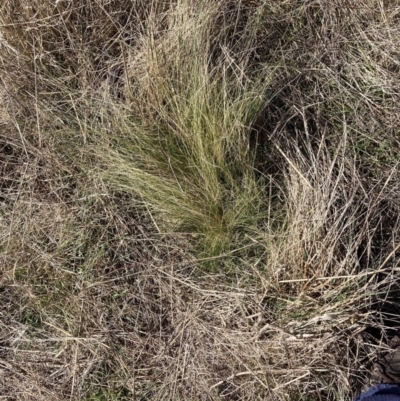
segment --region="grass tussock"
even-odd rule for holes
[[[350,2],[204,1],[45,1],[28,3],[5,0],[0,6],[0,256],[0,386],[3,397],[20,400],[351,400],[358,393],[375,354],[385,350],[385,342],[398,325],[399,190],[399,10],[395,3],[364,0],[354,5]]]
[[[183,2],[180,6],[169,11],[162,26],[158,26],[163,18],[159,16],[150,17],[149,26],[155,26],[149,35],[143,37],[137,49],[127,56],[127,76],[134,75],[138,82],[132,83],[123,96],[127,98],[127,103],[121,108],[111,111],[113,118],[113,131],[104,133],[113,150],[99,155],[109,167],[106,174],[118,185],[134,191],[150,204],[155,213],[160,212],[175,225],[177,230],[198,234],[201,256],[214,256],[243,244],[244,234],[261,220],[262,185],[254,170],[254,152],[250,147],[248,132],[258,115],[263,105],[269,71],[255,71],[252,79],[245,74],[250,68],[249,56],[243,51],[237,65],[230,55],[228,49],[216,49],[218,41],[223,41],[226,32],[216,32],[217,37],[212,36],[213,27],[222,11],[207,1],[201,6]],[[243,44],[244,49],[255,45],[251,35]]]

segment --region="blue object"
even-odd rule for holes
[[[366,392],[357,397],[354,401],[400,401],[400,385],[394,384],[378,384],[373,387]]]

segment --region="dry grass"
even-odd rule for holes
[[[351,400],[359,390],[375,354],[383,350],[386,339],[399,324],[399,156],[399,8],[396,3],[373,0],[317,2],[275,1],[119,1],[23,1],[4,0],[0,8],[0,233],[0,400]]]

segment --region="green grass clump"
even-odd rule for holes
[[[218,15],[207,2],[199,9],[187,3],[182,3],[179,9],[180,19],[173,19],[170,34],[153,44],[152,39],[158,32],[152,32],[143,39],[148,58],[142,67],[148,70],[147,82],[129,88],[137,97],[133,110],[127,107],[115,112],[114,130],[106,136],[111,149],[100,149],[99,156],[106,159],[108,167],[107,176],[115,183],[138,194],[151,206],[152,211],[164,217],[178,231],[198,234],[198,249],[201,257],[215,256],[243,245],[246,233],[252,233],[265,217],[264,209],[266,202],[263,180],[256,176],[255,165],[255,151],[250,146],[250,132],[265,103],[264,92],[268,83],[266,70],[257,71],[250,79],[249,60],[241,60],[239,66],[225,54],[213,57],[210,33]],[[246,45],[251,46],[251,37]]]
[[[117,184],[134,191],[157,212],[162,213],[167,220],[175,225],[176,230],[200,234],[202,243],[202,255],[212,256],[225,251],[243,241],[244,234],[258,224],[264,216],[261,209],[264,205],[263,182],[256,175],[254,168],[254,153],[249,146],[249,126],[261,105],[261,99],[254,99],[256,93],[240,89],[228,91],[227,82],[210,82],[209,75],[198,81],[200,72],[195,70],[190,81],[195,87],[187,87],[185,92],[175,95],[171,103],[160,107],[153,121],[129,122],[128,116],[123,116],[127,122],[120,137],[112,138],[110,151],[106,153],[110,176]]]

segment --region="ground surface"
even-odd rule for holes
[[[399,324],[399,269],[400,6],[397,1],[279,1],[259,0],[225,1],[57,0],[3,0],[0,11],[0,400],[141,400],[352,400],[359,390],[375,355],[384,350],[387,339]]]

